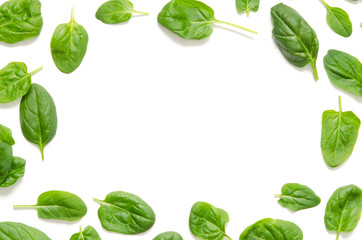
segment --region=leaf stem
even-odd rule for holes
[[[278,198],[282,198],[284,195],[279,194],[275,194],[274,197]]]
[[[227,22],[222,21],[218,20],[213,21],[216,23],[219,23],[228,25],[244,30],[255,34],[259,33],[255,31],[241,26]]]
[[[320,0],[327,9],[331,8],[330,7],[324,0]]]
[[[314,58],[314,61],[313,59],[311,63],[312,65],[314,78],[316,82],[319,78],[318,73],[316,65],[316,61]]]
[[[44,162],[44,149],[41,145],[40,150],[42,159]]]
[[[73,24],[74,24],[75,20],[74,22],[74,7],[71,7],[71,18],[70,23]]]
[[[30,75],[33,75],[43,69],[43,66],[40,67],[30,73]]]
[[[341,100],[341,96],[339,96],[339,111],[342,112],[342,105]]]
[[[13,208],[35,208],[38,206],[34,205],[13,205]]]
[[[100,204],[104,203],[102,202],[104,201],[94,198],[93,199],[94,201]]]
[[[144,12],[133,10],[134,13],[136,13],[144,15],[149,15],[149,13],[145,12]]]
[[[229,239],[230,240],[232,240],[231,237],[226,234],[225,233],[225,237]]]
[[[337,234],[336,240],[338,240],[340,235],[340,231],[338,231]]]

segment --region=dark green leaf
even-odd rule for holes
[[[238,12],[241,13],[246,12],[247,14],[248,17],[249,15],[250,11],[257,12],[259,8],[259,6],[260,0],[236,0],[236,7]]]
[[[11,168],[12,160],[13,158],[12,147],[6,143],[2,142],[0,142],[0,183],[3,183],[7,177],[9,172]]]
[[[110,0],[101,5],[98,9],[96,13],[96,18],[104,23],[110,24],[114,24],[128,21],[132,16],[132,13],[137,13],[141,14],[148,15],[148,13],[141,12],[133,10],[133,5],[130,1],[126,0]]]
[[[31,76],[41,69],[40,68],[30,73],[27,72],[27,68],[25,64],[20,62],[12,62],[0,70],[0,103],[7,103],[15,100],[21,97],[27,93],[30,87],[31,83]]]
[[[275,41],[282,54],[289,62],[298,67],[303,67],[310,63],[312,66],[315,80],[318,80],[318,75],[316,66],[316,62],[319,48],[319,43],[315,32],[299,13],[290,7],[281,3],[274,6],[271,11],[274,27],[272,32]]]
[[[24,40],[32,38],[39,35],[43,24],[41,13],[41,3],[37,0],[11,0],[6,2],[0,6],[0,41],[8,43],[15,43]]]
[[[21,127],[24,137],[29,141],[39,146],[42,155],[42,159],[44,159],[44,148],[54,137],[56,133],[57,125],[57,119],[56,108],[52,98],[46,90],[41,86],[37,84],[32,84],[30,88],[28,93],[23,97],[20,106],[20,119]]]
[[[91,226],[88,226],[83,230],[81,226],[80,228],[80,232],[72,235],[70,239],[71,240],[101,240],[101,239],[96,230]]]
[[[152,239],[155,240],[183,240],[182,236],[178,233],[177,232],[169,231],[170,232],[165,232],[158,235],[154,238]]]
[[[349,37],[352,33],[352,24],[349,18],[349,16],[343,9],[335,7],[331,7],[323,0],[321,0],[324,6],[326,7],[327,11],[327,22],[334,32],[344,37]]]
[[[33,208],[37,209],[39,218],[52,219],[70,221],[75,221],[79,220],[85,216],[87,212],[87,208],[83,200],[76,195],[68,192],[60,191],[49,191],[41,194],[38,198],[37,205],[14,205],[14,208]]]
[[[332,110],[328,110],[323,113],[322,120],[321,148],[325,162],[331,167],[336,167],[340,165],[348,159],[352,153],[357,140],[359,128],[361,124],[360,120],[354,113],[350,111],[346,112],[342,112],[341,100],[339,97],[339,103],[340,107],[339,112]]]
[[[77,69],[80,65],[86,53],[88,42],[88,35],[84,27],[78,24],[74,19],[74,11],[72,7],[71,21],[68,23],[58,25],[53,34],[51,41],[51,51],[54,63],[61,72],[66,73],[70,73]]]
[[[337,231],[337,240],[341,232],[351,232],[357,225],[359,221],[361,216],[362,206],[362,190],[358,187],[354,185],[349,185],[337,189],[332,195],[329,200],[326,207],[324,219],[325,225],[328,231]]]
[[[8,128],[0,124],[0,142],[4,142],[10,145],[14,145],[15,143],[14,139],[13,139],[11,130]]]
[[[24,176],[25,170],[26,161],[24,159],[17,157],[13,157],[10,169],[5,179],[0,185],[0,187],[8,187],[16,183],[16,181],[20,178]]]
[[[362,65],[358,59],[346,53],[336,50],[329,50],[327,55],[324,58],[324,66],[330,80],[334,85],[354,95],[362,97]]]
[[[155,219],[155,214],[150,206],[139,197],[130,193],[119,191],[109,193],[103,201],[101,200],[93,199],[101,205],[98,211],[98,216],[101,222],[102,226],[106,229],[110,231],[127,234],[136,234],[144,232],[153,226]]]
[[[310,208],[314,207],[320,204],[321,199],[313,192],[313,190],[308,187],[307,186],[295,183],[287,183],[289,184],[284,184],[281,190],[282,194],[276,194],[275,196],[281,198],[277,201],[281,206],[286,207],[294,211]]]
[[[199,1],[193,0],[173,0],[166,4],[161,11],[158,16],[158,22],[165,27],[174,33],[186,39],[203,39],[211,35],[213,31],[213,23],[221,23],[229,25],[251,32],[257,33],[249,29],[215,19],[213,9],[207,5]]]
[[[208,203],[204,202],[198,202],[193,205],[190,213],[189,222],[189,226],[191,231],[196,237],[200,239],[221,240],[225,237],[230,238],[225,232],[225,224],[229,222],[229,217],[227,212],[221,209],[215,207]]]
[[[41,231],[35,228],[26,225],[21,223],[11,222],[0,222],[0,239],[5,240],[50,240],[50,238]]]
[[[242,240],[254,240],[258,239],[273,240],[303,240],[303,235],[302,230],[295,224],[291,222],[275,219],[267,218],[259,221],[250,226],[244,230],[239,239]]]

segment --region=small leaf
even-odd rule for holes
[[[50,238],[41,231],[37,229],[21,223],[11,222],[0,222],[0,239],[5,240],[51,240]]]
[[[12,146],[13,144],[14,146],[15,142],[12,136],[12,133],[10,129],[0,124],[0,142],[4,142]]]
[[[241,13],[246,12],[247,14],[248,17],[250,12],[250,11],[257,12],[259,8],[260,0],[236,0],[236,7],[238,12]]]
[[[182,236],[178,233],[177,232],[169,231],[170,232],[165,232],[158,235],[154,238],[152,239],[155,240],[183,240]]]
[[[282,194],[281,195],[277,194],[276,193],[276,197],[279,197],[278,203],[282,206],[291,209],[292,211],[296,211],[300,210],[314,207],[320,204],[321,200],[313,191],[313,190],[308,187],[307,186],[295,183],[290,183],[283,185],[283,186],[281,190]]]
[[[2,142],[0,142],[0,183],[3,183],[6,179],[11,168],[12,161],[13,157],[12,147],[6,143]]]
[[[349,37],[352,33],[352,24],[349,18],[349,16],[343,9],[335,7],[331,7],[323,0],[321,0],[324,6],[326,7],[327,11],[327,21],[328,25],[332,28],[333,31],[340,35],[344,37]]]
[[[96,230],[91,226],[87,226],[83,231],[81,226],[80,228],[80,232],[78,233],[73,234],[70,239],[71,240],[101,240],[101,239]]]
[[[13,158],[10,169],[4,181],[0,185],[0,187],[8,187],[16,183],[18,179],[24,176],[25,170],[26,161],[24,159],[17,157],[13,157]]]
[[[109,193],[103,201],[101,200],[93,199],[101,205],[98,211],[98,216],[100,220],[102,225],[106,230],[120,233],[129,234],[136,234],[141,233],[146,231],[152,227],[155,221],[155,215],[151,207],[139,197],[133,194],[125,192],[119,191]]]

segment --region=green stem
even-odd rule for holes
[[[255,31],[241,26],[227,22],[222,21],[218,20],[213,21],[216,23],[220,23],[228,25],[244,30],[252,33],[257,34],[257,32]]]
[[[312,63],[313,72],[314,78],[316,82],[319,78],[316,65],[316,60],[312,60],[312,61],[311,65]]]
[[[30,73],[30,75],[33,75],[43,69],[43,66],[40,67]]]
[[[337,235],[336,240],[338,240],[340,235],[340,231],[336,233],[338,234]]]
[[[278,198],[282,198],[284,195],[279,194],[275,194],[274,197]]]
[[[94,201],[100,204],[104,203],[102,202],[104,201],[94,198],[93,199]]]
[[[225,237],[229,239],[230,240],[232,240],[231,237],[226,234],[225,233]]]
[[[250,11],[250,9],[248,7],[246,10],[247,17],[249,17]]]
[[[40,148],[42,160],[44,161],[44,148],[42,147]]]
[[[135,13],[146,15],[149,15],[149,13],[145,12],[137,11],[133,10],[134,14]]]
[[[82,230],[82,226],[80,226],[80,233],[81,239],[84,239],[84,236]]]
[[[324,1],[324,0],[320,0],[327,9],[331,7]]]
[[[342,112],[342,105],[341,100],[341,96],[339,96],[339,111]]]
[[[70,23],[73,25],[75,21],[74,20],[74,7],[71,7],[71,18]]]
[[[37,208],[37,206],[35,205],[13,205],[13,208]]]

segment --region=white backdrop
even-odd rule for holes
[[[0,189],[0,221],[18,221],[38,228],[55,240],[67,239],[79,229],[79,225],[93,225],[103,239],[150,239],[164,231],[177,231],[186,239],[194,239],[188,228],[189,211],[196,201],[205,201],[227,211],[231,217],[225,231],[234,239],[238,239],[240,234],[246,227],[260,219],[268,217],[292,221],[302,228],[305,239],[335,239],[335,233],[329,233],[324,226],[324,211],[326,203],[335,189],[348,184],[355,184],[361,187],[362,141],[358,139],[354,152],[348,161],[337,169],[329,169],[323,160],[320,148],[321,116],[323,111],[330,109],[338,110],[338,95],[342,96],[343,111],[351,110],[362,119],[362,100],[332,86],[323,67],[323,58],[330,48],[347,52],[361,59],[362,28],[360,28],[362,4],[346,1],[328,0],[329,5],[342,7],[349,13],[355,28],[352,36],[346,39],[334,33],[325,22],[326,10],[319,0],[282,1],[297,10],[317,32],[320,48],[317,64],[320,80],[315,83],[310,66],[299,70],[285,60],[272,39],[271,7],[281,0],[261,0],[259,12],[247,16],[237,14],[233,0],[205,0],[215,11],[216,18],[245,26],[260,31],[257,36],[224,26],[215,26],[213,36],[201,41],[183,40],[157,24],[157,14],[168,1],[133,0],[135,10],[150,12],[150,16],[134,17],[126,24],[106,25],[95,18],[95,11],[105,0],[42,0],[44,26],[38,38],[14,45],[0,44],[0,67],[12,61],[22,61],[28,65],[29,72],[43,65],[42,71],[33,76],[33,82],[43,85],[52,96],[57,107],[58,127],[56,137],[45,149],[45,159],[43,163],[38,148],[25,140],[21,132],[18,113],[20,100],[0,106],[0,123],[12,129],[15,141],[14,154],[27,160],[25,177],[10,188]],[[146,201],[156,213],[156,224],[144,234],[131,236],[111,233],[101,228],[97,215],[98,204],[92,201],[93,196],[102,200],[111,191],[124,191],[134,193]],[[50,52],[50,40],[56,25],[70,21],[71,6],[75,7],[75,20],[87,29],[89,36],[88,50],[81,66],[70,75],[63,74],[55,67]],[[63,190],[77,194],[87,203],[88,213],[81,221],[69,223],[39,219],[35,210],[13,210],[12,204],[35,204],[38,196],[47,190]],[[279,206],[274,196],[286,182],[297,182],[311,187],[323,200],[318,207],[294,213]],[[350,234],[342,234],[341,239],[360,239],[362,235],[362,223]]]

